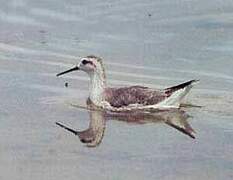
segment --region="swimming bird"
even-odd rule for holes
[[[120,111],[137,110],[158,109],[179,108],[182,100],[187,94],[193,86],[193,84],[200,80],[191,80],[187,82],[174,86],[163,89],[157,89],[141,86],[115,87],[108,87],[106,82],[106,78],[105,69],[101,58],[93,55],[89,55],[89,56],[81,58],[81,61],[74,67],[66,71],[56,74],[59,76],[74,71],[80,70],[85,72],[89,75],[90,79],[90,93],[86,103],[92,104],[99,108],[101,108],[112,111]]]

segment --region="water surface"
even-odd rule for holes
[[[233,113],[232,109],[233,97],[233,59],[233,29],[232,18],[233,2],[229,0],[220,1],[216,0],[203,0],[189,1],[185,0],[161,1],[146,0],[142,2],[137,0],[121,1],[64,1],[60,0],[54,1],[11,0],[6,2],[1,0],[0,15],[0,83],[1,90],[0,117],[1,121],[0,142],[0,179],[57,179],[160,179],[233,179]],[[78,62],[79,58],[91,54],[103,57],[107,70],[108,84],[112,86],[131,85],[138,84],[161,88],[174,85],[192,79],[201,79],[200,83],[195,86],[186,103],[202,106],[202,108],[183,108],[191,117],[188,122],[196,132],[196,140],[187,136],[164,123],[129,123],[113,119],[106,121],[106,127],[101,144],[94,148],[88,148],[75,136],[56,126],[55,122],[61,122],[77,130],[86,130],[90,123],[89,112],[84,109],[72,106],[72,104],[83,104],[88,94],[88,77],[82,72],[70,74],[58,79],[55,74],[68,68]],[[67,81],[69,86],[65,87]]]

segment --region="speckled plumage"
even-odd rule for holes
[[[152,89],[147,87],[139,86],[135,86],[116,88],[106,88],[104,92],[104,96],[106,101],[112,106],[118,108],[131,105],[133,104],[137,104],[143,106],[153,105],[161,102],[172,95],[174,92],[192,85],[193,82],[196,82],[196,80],[193,80],[186,82],[179,85],[164,89],[160,90]]]
[[[151,89],[151,88],[140,86],[129,86],[131,87],[113,88],[106,88],[105,93],[105,100],[110,103],[110,105],[117,108],[125,106],[128,106],[132,104],[137,104],[146,106],[147,105],[151,105],[159,103],[167,97],[167,95],[164,91]]]
[[[133,86],[117,88],[107,87],[105,71],[102,60],[101,58],[91,55],[81,59],[81,62],[75,67],[71,69],[58,74],[57,76],[76,70],[81,70],[85,72],[89,75],[90,79],[90,94],[88,100],[88,102],[98,107],[99,107],[114,111],[129,110],[137,108],[179,108],[180,102],[183,98],[189,91],[192,87],[193,83],[198,80],[193,80],[171,87],[164,89],[154,89],[146,87],[140,86]]]

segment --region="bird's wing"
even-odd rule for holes
[[[106,101],[108,101],[109,102],[111,106],[119,108],[120,107],[128,106],[132,104],[149,105],[153,105],[158,103],[165,99],[168,96],[163,91],[151,89],[146,87],[140,86],[129,86],[131,87],[114,88],[110,88],[106,89],[105,98],[106,96]]]

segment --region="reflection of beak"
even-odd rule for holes
[[[63,72],[57,74],[56,76],[59,76],[73,71],[79,70],[79,68],[80,67],[76,66],[75,67]]]
[[[76,135],[78,135],[78,131],[76,131],[58,122],[56,122],[56,126],[57,125],[71,132]]]

